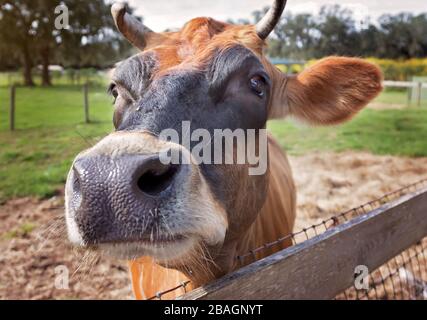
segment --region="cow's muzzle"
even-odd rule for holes
[[[92,148],[79,155],[75,160],[69,173],[66,186],[66,215],[69,238],[74,244],[104,248],[114,255],[126,258],[135,258],[145,255],[153,256],[159,259],[168,260],[187,251],[200,241],[206,241],[211,244],[221,242],[224,238],[227,225],[225,213],[214,199],[197,165],[190,164],[166,164],[161,161],[160,153],[166,149],[178,148],[182,158],[191,157],[190,153],[180,146],[160,141],[156,138],[145,133],[116,133],[109,136]]]

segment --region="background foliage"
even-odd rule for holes
[[[383,15],[375,21],[368,17],[362,21],[356,21],[353,12],[338,5],[323,6],[317,15],[305,14],[294,14],[288,13],[284,15],[275,30],[276,38],[271,39],[269,53],[272,56],[300,59],[308,59],[319,58],[330,55],[338,55],[368,57],[405,60],[415,58],[422,58],[427,57],[427,13],[416,15],[405,12],[393,15],[389,14]],[[254,13],[254,21],[260,17],[260,13]]]

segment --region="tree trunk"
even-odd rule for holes
[[[23,77],[24,75],[24,82],[25,86],[34,86],[34,83],[32,75],[32,62],[28,47],[26,46],[24,47],[23,60],[24,72]]]
[[[48,47],[44,47],[41,52],[42,58],[42,85],[45,86],[51,86],[51,81],[49,69],[49,55],[50,51]]]

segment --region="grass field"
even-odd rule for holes
[[[17,88],[16,115],[16,131],[12,133],[8,131],[8,89],[0,86],[0,202],[15,197],[30,196],[49,197],[62,187],[72,160],[76,154],[112,130],[112,111],[111,98],[106,95],[104,87],[90,88],[90,112],[91,124],[83,124],[83,97],[81,87],[65,85],[58,85],[52,88]],[[366,109],[351,122],[342,126],[321,128],[308,127],[288,120],[270,122],[269,127],[285,149],[291,154],[303,154],[316,150],[327,151],[366,150],[375,154],[386,154],[415,157],[427,156],[427,104],[420,108],[412,107],[402,109],[384,110]],[[383,104],[406,104],[406,92],[385,92],[376,101]]]
[[[91,89],[89,103],[91,124],[84,124],[83,101],[83,95],[80,87],[64,86],[57,86],[53,88],[17,88],[16,101],[16,130],[12,133],[8,131],[8,104],[7,89],[0,87],[0,200],[16,197],[31,195],[47,197],[55,193],[64,183],[66,174],[75,155],[94,141],[112,130],[112,111],[111,98],[107,96],[103,88]]]
[[[397,110],[379,110],[367,109],[363,111],[349,123],[340,126],[317,128],[304,126],[288,121],[274,121],[269,124],[269,128],[279,140],[283,148],[291,154],[298,155],[313,151],[340,151],[351,150],[368,151],[374,154],[416,157],[427,156],[427,109],[412,108]]]

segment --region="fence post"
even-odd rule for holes
[[[85,123],[89,123],[90,122],[89,115],[89,108],[88,91],[88,83],[85,83],[83,87],[84,103],[84,107]]]
[[[409,83],[410,85],[411,86],[407,86],[407,105],[408,107],[411,106],[413,98],[415,88],[413,84],[414,83]]]
[[[422,88],[422,82],[418,82],[417,100],[417,106],[420,107],[421,105]]]
[[[10,125],[10,131],[14,131],[15,129],[15,100],[16,90],[15,85],[12,85],[10,88],[10,111],[9,115]]]

